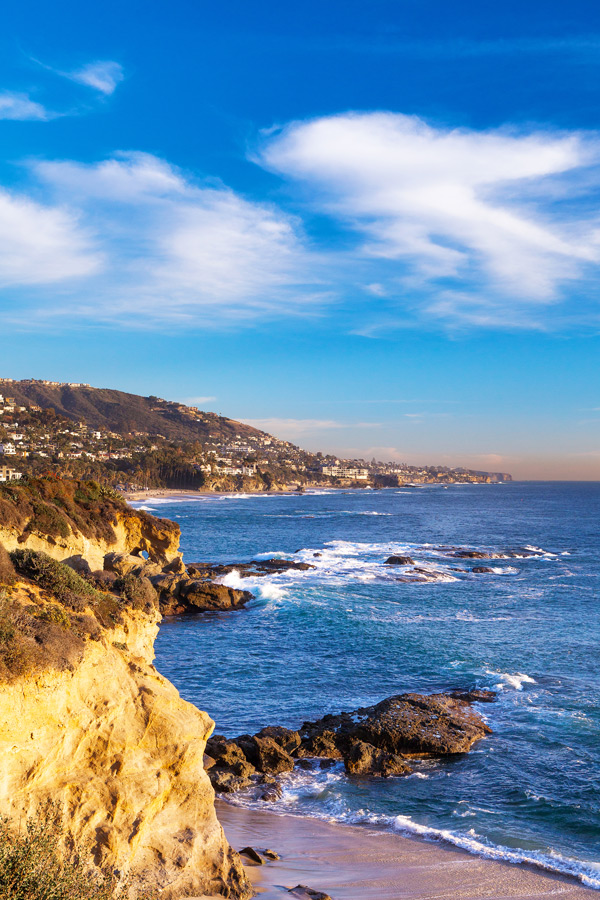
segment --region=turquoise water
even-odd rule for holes
[[[591,887],[600,888],[600,484],[515,483],[503,485],[435,486],[379,491],[344,491],[293,496],[198,497],[177,502],[147,501],[146,506],[181,523],[184,561],[232,562],[283,554],[316,564],[315,570],[241,582],[234,573],[226,583],[250,587],[258,595],[246,611],[165,621],[156,644],[158,668],[177,686],[184,697],[210,713],[218,731],[231,736],[277,723],[297,728],[304,720],[368,704],[402,691],[428,692],[473,685],[497,689],[498,703],[479,706],[495,733],[459,759],[419,762],[409,778],[350,781],[340,769],[294,773],[287,779],[279,810],[387,827],[451,842],[483,855],[536,862],[550,869],[574,874]],[[401,571],[382,565],[389,554],[410,554],[434,582],[400,583]],[[452,559],[446,547],[518,552],[522,557],[477,561]],[[467,570],[478,564],[493,566],[494,574],[476,575]]]

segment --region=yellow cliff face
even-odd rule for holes
[[[96,864],[113,867],[134,879],[160,888],[165,899],[206,894],[243,898],[251,895],[239,858],[227,843],[215,813],[213,791],[202,764],[206,740],[215,725],[208,715],[181,699],[177,691],[151,664],[159,614],[125,609],[122,624],[102,631],[100,640],[87,640],[81,661],[70,671],[49,670],[0,686],[0,814],[22,821],[50,797],[64,807],[66,831],[79,841],[89,842]]]
[[[138,513],[132,510],[117,511],[111,529],[110,539],[99,537],[90,538],[77,529],[69,528],[66,536],[50,535],[34,530],[25,530],[19,525],[0,525],[0,542],[10,551],[19,548],[45,552],[60,561],[80,556],[92,570],[102,570],[104,566],[104,557],[109,551],[137,555],[145,554],[152,561],[164,566],[182,555],[178,552],[180,531],[176,523]]]

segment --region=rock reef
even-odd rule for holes
[[[388,698],[375,705],[336,715],[329,714],[314,722],[306,722],[296,731],[279,726],[266,727],[254,735],[244,734],[232,740],[218,734],[208,740],[206,765],[215,790],[226,794],[252,787],[258,799],[275,800],[281,792],[275,777],[293,770],[296,765],[303,767],[318,761],[321,766],[343,761],[346,773],[352,776],[402,776],[412,773],[410,758],[445,757],[468,752],[474,743],[491,733],[491,729],[471,704],[475,702],[493,702],[495,692],[457,689],[449,693],[426,695],[407,693]]]

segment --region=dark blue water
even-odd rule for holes
[[[178,502],[148,502],[148,506],[180,522],[185,561],[239,561],[281,553],[316,564],[315,570],[241,582],[233,574],[226,583],[251,587],[258,597],[245,612],[203,616],[164,623],[156,644],[158,669],[177,685],[184,697],[211,713],[218,732],[233,735],[274,723],[298,727],[304,720],[366,704],[403,691],[427,692],[474,685],[498,689],[498,703],[479,706],[495,732],[466,755],[454,760],[416,763],[416,775],[400,779],[349,781],[340,769],[290,775],[279,809],[353,822],[374,823],[448,840],[479,853],[517,860],[525,858],[580,877],[589,886],[600,887],[600,484],[515,483],[279,496],[197,498]],[[449,546],[498,551],[533,548],[536,556],[477,562],[449,557]],[[434,581],[399,583],[400,571],[382,565],[389,554],[410,554]],[[469,570],[477,563],[494,567],[494,574],[474,574]]]

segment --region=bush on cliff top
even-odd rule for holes
[[[28,819],[25,826],[18,829],[14,828],[6,818],[0,818],[0,900],[115,900],[127,897],[130,885],[126,884],[119,885],[114,875],[92,867],[88,849],[71,845],[66,854],[60,851],[65,842],[65,836],[62,830],[62,817],[57,804],[50,803],[41,809],[37,817]],[[138,900],[156,900],[155,892],[142,891],[137,893]]]
[[[9,555],[4,546],[0,543],[0,585],[12,585],[15,579],[15,570]]]
[[[71,531],[79,531],[85,536],[92,539],[102,539],[110,543],[115,541],[115,535],[111,525],[115,524],[117,511],[133,514],[115,491],[95,483],[48,476],[49,477],[25,478],[18,483],[12,482],[0,485],[0,525],[32,531],[51,537],[67,537]]]
[[[83,578],[65,564],[57,561],[43,552],[17,549],[10,554],[12,562],[17,571],[51,593],[64,604],[72,609],[81,609],[95,601],[101,599],[100,593]]]

